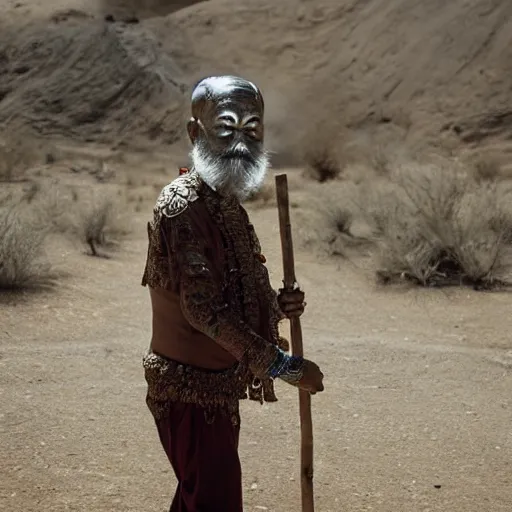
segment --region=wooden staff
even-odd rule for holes
[[[311,408],[311,396],[309,392],[299,389],[299,403],[301,438],[301,488],[302,512],[314,512],[313,475],[313,432]],[[285,290],[294,290],[296,283],[293,248],[289,208],[287,174],[281,174],[275,176],[279,218],[284,277],[283,283]],[[290,324],[292,355],[303,356],[303,344],[300,317],[291,317]]]

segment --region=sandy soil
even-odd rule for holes
[[[306,352],[321,365],[326,375],[326,392],[314,398],[315,450],[317,510],[326,511],[507,511],[512,501],[511,473],[512,439],[510,433],[511,411],[512,361],[508,294],[480,294],[464,290],[403,292],[376,289],[362,265],[317,261],[308,253],[298,251],[297,274],[308,296],[308,312],[303,316]],[[150,335],[150,312],[147,292],[139,284],[146,248],[144,227],[152,206],[147,201],[142,211],[133,218],[133,238],[110,260],[90,258],[62,242],[52,246],[52,257],[61,270],[72,273],[52,293],[3,300],[1,310],[2,456],[0,460],[2,480],[0,499],[3,510],[165,511],[175,482],[159,444],[144,399],[145,387],[140,363]],[[278,384],[280,401],[273,405],[243,404],[242,456],[247,510],[295,511],[299,508],[298,457],[298,411],[296,391]],[[281,276],[277,216],[274,207],[250,211],[259,231],[276,287]]]
[[[510,294],[475,292],[464,289],[436,290],[377,289],[365,259],[339,260],[318,257],[297,246],[297,276],[307,295],[308,308],[303,318],[305,350],[324,370],[326,391],[313,399],[315,438],[315,493],[318,512],[509,512],[512,507],[512,360]],[[146,225],[158,187],[175,176],[180,159],[158,140],[154,152],[117,157],[115,151],[86,144],[82,138],[103,136],[93,127],[86,132],[55,114],[53,127],[75,126],[79,135],[58,144],[60,182],[84,184],[64,163],[89,158],[111,158],[120,183],[131,180],[127,194],[134,199],[125,215],[133,232],[111,259],[90,258],[81,247],[59,238],[49,248],[49,257],[63,274],[55,290],[18,296],[0,295],[0,509],[11,512],[118,511],[167,511],[175,483],[144,401],[146,389],[140,361],[150,338],[150,307],[147,292],[140,285],[146,250]],[[300,508],[298,399],[296,391],[278,383],[279,403],[262,406],[243,402],[242,452],[246,511],[297,512]],[[304,4],[305,18],[298,13],[289,34],[290,53],[283,53],[275,66],[284,68],[273,90],[283,92],[288,70],[295,69],[295,77],[307,76],[300,52],[306,51],[306,30],[314,30],[318,41],[327,41],[340,26],[340,12],[322,8],[313,16]],[[180,43],[163,37],[166,28],[180,26],[194,44],[194,55],[220,30],[218,22],[226,13],[228,2],[214,0],[181,13],[152,28],[167,49],[180,50]],[[151,85],[158,101],[129,103],[128,110],[113,109],[109,137],[119,142],[118,126],[124,112],[134,112],[131,126],[139,137],[163,103],[176,97],[175,85],[158,88],[154,79],[159,69],[139,83]],[[282,274],[276,209],[249,207],[277,288]],[[506,46],[509,5],[494,1],[487,11],[498,36],[477,55],[479,63],[464,80],[470,79],[484,60]],[[276,30],[293,9],[292,3],[280,7],[256,6],[251,10],[241,1],[240,18],[228,17],[238,31],[246,31],[250,11],[255,21],[271,16],[270,31]],[[1,2],[0,11],[13,20],[43,18],[72,2],[58,4]],[[352,2],[346,31],[355,30],[360,43],[365,38],[357,16],[364,13],[367,33],[375,34],[381,25],[370,21],[371,2]],[[287,111],[277,110],[286,94],[269,91],[272,125],[276,131]],[[418,61],[400,90],[391,111],[405,98],[419,97],[410,84],[422,61]],[[504,92],[496,59],[492,76],[496,106],[503,105]],[[275,47],[270,40],[252,67],[260,75]],[[456,101],[457,82],[445,99],[455,118],[464,110]],[[469,24],[483,16],[486,2],[471,1]],[[177,51],[173,55],[186,80],[195,73],[186,67],[188,56]],[[418,123],[426,118],[434,88],[429,88],[417,116]],[[20,84],[23,100],[29,105],[37,81]],[[204,11],[211,19],[203,39],[195,39]],[[366,90],[376,91],[381,75],[367,72]],[[365,140],[372,139],[372,129],[363,123],[354,131]],[[385,10],[394,20],[405,2]],[[498,136],[492,142],[505,153],[509,147]],[[414,52],[397,57],[401,70]],[[169,134],[180,124],[173,119],[166,128]],[[226,46],[220,43],[217,59],[225,57]],[[303,186],[298,170],[286,169]],[[355,107],[354,119],[369,106]],[[239,53],[226,66],[237,66]],[[434,37],[431,52],[439,51]],[[488,86],[482,76],[479,88]],[[431,79],[437,86],[440,74]],[[315,55],[324,51],[319,43]]]

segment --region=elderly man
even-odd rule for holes
[[[287,342],[279,336],[278,324],[281,319],[303,313],[305,296],[300,290],[275,292],[271,287],[256,233],[241,203],[262,185],[268,166],[267,156],[263,146],[263,97],[254,84],[238,77],[222,76],[207,78],[198,83],[192,94],[192,117],[188,124],[188,133],[193,146],[191,154],[192,166],[163,189],[155,205],[153,221],[148,224],[149,248],[142,285],[149,287],[153,314],[151,346],[143,361],[148,388],[147,404],[155,419],[159,437],[178,480],[178,486],[170,512],[239,512],[243,510],[241,469],[238,454],[239,426],[239,400],[248,397],[261,403],[276,401],[272,381],[277,378],[313,393],[323,390],[323,374],[314,362],[286,354]]]

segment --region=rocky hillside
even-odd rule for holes
[[[508,142],[512,135],[512,93],[509,69],[512,62],[512,4],[507,0],[413,0],[257,0],[212,0],[187,7],[166,16],[153,16],[134,24],[105,22],[99,15],[47,20],[8,37],[4,30],[0,47],[0,123],[11,128],[31,130],[43,135],[64,135],[86,140],[143,144],[152,141],[171,143],[180,138],[191,84],[206,73],[235,72],[256,80],[264,90],[267,99],[270,133],[281,137],[285,144],[296,144],[299,134],[320,133],[327,139],[349,136],[357,140],[397,140],[411,148],[427,145],[440,145],[451,150],[470,145],[499,145],[501,153],[508,151]]]

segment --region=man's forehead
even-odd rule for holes
[[[192,112],[195,117],[201,118],[210,117],[210,118],[219,116],[224,111],[229,111],[239,116],[245,116],[249,114],[257,115],[262,117],[264,108],[263,99],[259,90],[253,83],[239,77],[227,76],[220,76],[216,77],[210,77],[203,80],[197,85],[192,94]]]
[[[261,107],[259,103],[255,101],[245,101],[243,102],[239,100],[231,98],[227,98],[217,102],[214,106],[214,112],[216,116],[220,116],[224,113],[228,112],[237,114],[238,115],[243,115],[252,114],[256,115],[261,116]]]

